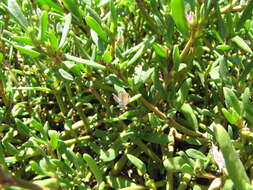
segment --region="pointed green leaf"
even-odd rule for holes
[[[0,143],[0,164],[4,166],[6,166],[5,160],[5,156],[3,146],[1,142]]]
[[[60,168],[61,170],[62,171],[67,174],[69,173],[73,173],[74,171],[71,167],[64,162],[56,159],[51,159],[52,164],[53,164]]]
[[[248,88],[247,87],[242,95],[242,103],[243,115],[247,120],[248,121],[252,124],[253,124],[253,104],[251,100],[250,101],[251,96],[250,93],[250,89]]]
[[[181,61],[180,53],[178,45],[175,45],[173,48],[172,58],[173,62],[173,67],[175,72],[177,72],[179,70],[179,66]]]
[[[64,11],[61,7],[62,6],[60,6],[52,0],[35,0],[38,1],[39,4],[46,6],[49,8],[52,8],[61,13],[65,12]]]
[[[245,170],[244,166],[239,158],[237,153],[234,147],[228,134],[224,128],[224,127],[218,124],[219,125],[215,125],[214,132],[215,130],[215,136],[223,155],[225,162],[226,168],[228,172],[229,177],[231,178],[234,183],[236,189],[244,190],[248,190],[250,186],[250,182]]]
[[[85,19],[90,28],[95,31],[98,35],[100,37],[105,41],[107,41],[107,35],[103,28],[102,27],[94,18],[90,16],[86,16]]]
[[[162,86],[162,81],[160,79],[159,73],[159,69],[160,68],[156,67],[153,73],[152,79],[154,84],[154,87],[159,93],[163,99],[167,100],[168,94],[163,85]]]
[[[166,49],[159,44],[157,43],[153,43],[152,46],[155,51],[159,56],[163,57],[167,57],[167,53]]]
[[[66,8],[71,12],[73,16],[75,16],[76,19],[81,22],[82,21],[82,17],[80,12],[78,8],[78,5],[76,0],[61,0]]]
[[[144,133],[140,135],[140,139],[141,138],[146,141],[149,142],[157,144],[167,144],[171,141],[170,136],[166,134],[156,133],[152,132],[154,133],[149,132],[151,133]]]
[[[43,132],[43,127],[41,123],[35,119],[31,119],[29,122],[29,124],[31,124],[34,129],[40,132]]]
[[[61,69],[58,70],[62,78],[68,80],[69,81],[73,81],[74,79],[72,75],[63,69],[59,68]]]
[[[203,153],[195,149],[189,148],[191,149],[187,149],[186,152],[186,154],[190,157],[195,159],[206,160],[207,158]]]
[[[69,148],[66,148],[65,151],[66,156],[68,160],[72,162],[77,170],[80,171],[80,166],[78,162],[76,154],[73,152],[74,151]]]
[[[193,176],[195,175],[193,167],[187,163],[186,163],[182,165],[181,170],[184,174],[185,173],[189,174]]]
[[[105,162],[108,162],[114,160],[116,157],[117,156],[114,148],[110,148],[109,150],[105,151],[102,150],[100,155],[100,159]]]
[[[12,89],[19,90],[25,90],[30,91],[28,90],[35,91],[39,91],[46,92],[50,93],[54,91],[48,88],[40,87],[17,87]]]
[[[172,16],[175,23],[180,32],[185,36],[189,35],[188,34],[188,28],[186,19],[185,14],[184,0],[171,0],[170,6],[172,11]]]
[[[48,131],[50,139],[50,144],[54,150],[58,147],[59,138],[60,134],[56,131],[54,130],[50,130]]]
[[[172,157],[165,160],[164,160],[163,164],[165,168],[168,172],[179,172],[181,171],[181,167],[188,162],[183,158],[184,157],[178,156],[176,157]]]
[[[29,137],[33,136],[31,129],[20,120],[21,119],[15,118],[15,122],[17,126],[18,126],[21,131]]]
[[[62,36],[58,47],[60,49],[62,48],[67,38],[68,32],[69,34],[69,29],[71,22],[71,14],[69,14],[65,16],[65,22],[64,27],[62,32]]]
[[[88,6],[86,6],[86,9],[89,14],[89,16],[90,16],[96,20],[98,24],[99,23],[101,26],[102,21],[97,12],[90,7]]]
[[[65,55],[66,59],[77,62],[77,63],[81,63],[88,66],[92,67],[96,69],[107,70],[107,67],[103,65],[101,65],[93,61],[80,58],[66,54]]]
[[[236,35],[233,39],[232,37],[232,41],[238,45],[238,47],[239,47],[243,50],[251,54],[253,53],[251,49],[248,45],[241,37],[237,36]]]
[[[132,60],[129,60],[126,66],[127,67],[128,67],[134,64],[137,60],[138,59],[142,56],[151,45],[154,41],[156,39],[154,38],[150,38],[148,39],[140,46],[138,51],[136,53],[131,59]]]
[[[178,109],[182,108],[181,107],[185,102],[187,100],[189,89],[191,86],[192,80],[193,79],[189,78],[188,79],[184,81],[177,93],[178,97],[177,98],[176,108]]]
[[[239,118],[239,116],[237,112],[232,108],[230,106],[229,111],[227,109],[223,108],[222,107],[222,112],[225,117],[231,124],[235,125],[237,122]]]
[[[147,81],[151,76],[154,70],[155,69],[151,68],[147,70],[143,70],[143,67],[142,66],[139,66],[135,67],[134,81],[135,89],[137,89]]]
[[[106,178],[107,183],[114,189],[118,189],[125,188],[130,186],[134,187],[136,184],[122,177],[116,177],[108,175]]]
[[[252,14],[253,6],[253,0],[250,0],[247,5],[242,14],[240,17],[240,19],[238,20],[236,29],[238,30],[243,27],[244,24],[246,20],[251,18]]]
[[[241,113],[241,104],[235,93],[234,94],[233,90],[226,87],[223,88],[223,89],[225,100],[225,102],[228,108],[231,107],[240,115]]]
[[[128,158],[130,162],[138,168],[142,174],[145,174],[146,172],[146,167],[145,163],[138,158],[133,155],[129,154],[127,154],[127,158]]]
[[[28,23],[27,20],[23,14],[17,2],[15,1],[17,0],[8,0],[8,6],[3,5],[5,6],[5,7],[8,11],[13,17],[17,22],[18,23],[25,29],[29,28],[28,27]]]
[[[198,121],[191,106],[189,105],[191,104],[185,104],[187,103],[183,104],[180,110],[184,115],[190,126],[190,127],[196,131],[198,130]]]
[[[102,183],[103,179],[103,176],[102,172],[97,165],[95,161],[90,155],[85,153],[84,155],[83,153],[83,159],[85,160],[89,167],[91,171],[95,177],[98,183],[98,184]]]
[[[47,172],[36,162],[32,160],[29,162],[29,164],[32,169],[33,170],[38,174],[42,175],[46,175]]]
[[[40,19],[40,26],[38,36],[38,40],[42,41],[42,42],[46,40],[46,36],[48,28],[48,13],[45,11],[44,10],[41,14]]]
[[[18,45],[14,45],[14,47],[20,51],[20,52],[31,56],[35,58],[40,56],[41,54],[32,46],[27,45],[23,46]]]

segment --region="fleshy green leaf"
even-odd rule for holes
[[[58,5],[58,4],[51,0],[35,0],[42,5],[49,7],[47,8],[52,8],[61,13],[65,12],[64,11],[61,7],[61,6]]]
[[[176,105],[177,109],[180,109],[181,107],[185,102],[187,100],[189,89],[191,86],[192,81],[190,77],[189,79],[185,80],[181,86],[177,93],[178,97],[177,98],[177,103]]]
[[[191,149],[187,149],[186,152],[186,154],[190,157],[195,159],[206,160],[207,158],[203,153],[195,149],[189,148]]]
[[[181,167],[188,162],[183,158],[179,156],[176,157],[169,158],[165,160],[164,160],[163,164],[165,168],[168,172],[179,172],[181,171]]]
[[[69,30],[71,22],[71,14],[69,14],[65,16],[65,22],[64,27],[62,33],[62,35],[58,48],[61,49],[66,41],[68,33],[69,33]]]
[[[170,6],[172,11],[172,16],[177,27],[182,34],[186,36],[188,35],[188,28],[186,19],[185,14],[184,0],[171,0]]]
[[[69,81],[73,81],[73,79],[74,79],[72,75],[63,69],[60,69],[58,70],[61,76],[65,79]]]
[[[48,88],[42,87],[15,87],[17,88],[12,88],[16,90],[22,90],[33,91],[37,91],[50,92],[48,93],[52,92],[52,90]]]
[[[189,105],[191,104],[185,104],[187,103],[183,104],[180,110],[184,115],[187,121],[188,121],[191,128],[197,131],[198,129],[198,121],[195,115],[191,106]]]
[[[49,130],[48,132],[49,134],[50,140],[50,144],[54,150],[55,149],[59,146],[58,145],[59,137],[60,135],[57,131],[53,130]]]
[[[146,40],[139,48],[139,49],[133,57],[128,61],[127,66],[128,67],[132,65],[141,57],[154,41],[156,39],[154,38],[150,38]]]
[[[90,16],[86,16],[85,19],[90,28],[95,31],[98,35],[100,37],[105,41],[107,41],[107,35],[103,28],[102,27],[94,18]]]
[[[138,158],[133,155],[129,154],[127,154],[127,158],[128,158],[130,162],[138,168],[142,174],[145,174],[146,172],[146,167],[143,161],[142,161]]]
[[[114,148],[110,148],[109,150],[105,151],[101,151],[100,158],[102,161],[107,162],[111,161],[115,159],[117,155],[116,156],[116,152]]]
[[[170,135],[165,134],[153,133],[144,133],[140,135],[141,138],[146,141],[149,142],[157,144],[168,144],[171,140],[169,136]]]
[[[141,66],[139,66],[135,68],[134,84],[135,85],[134,88],[137,89],[147,81],[151,76],[154,70],[153,68],[152,68],[148,70],[143,70],[143,67]]]
[[[159,56],[163,57],[167,57],[167,50],[166,52],[165,48],[163,48],[160,44],[156,43],[153,43],[152,46],[155,51]]]
[[[241,37],[237,36],[236,35],[233,39],[232,37],[232,41],[238,45],[238,47],[239,47],[243,50],[251,54],[253,53],[251,49],[248,45]]]
[[[98,184],[102,183],[103,179],[103,175],[102,172],[97,165],[94,159],[89,155],[85,153],[84,155],[83,153],[83,157],[84,159],[87,163],[89,167],[96,179],[98,183]]]
[[[247,5],[243,12],[243,14],[241,15],[239,20],[238,20],[236,29],[239,30],[244,24],[246,20],[251,18],[252,14],[253,5],[253,1],[251,0],[250,0]]]
[[[18,45],[14,45],[14,47],[20,51],[20,52],[31,56],[35,58],[40,56],[41,54],[32,46],[27,45],[23,46]]]
[[[239,158],[237,153],[226,130],[220,125],[215,125],[215,134],[216,140],[217,140],[223,155],[225,162],[226,168],[228,172],[229,177],[231,178],[235,185],[236,189],[244,190],[248,190],[250,186],[250,182],[245,170],[244,166]]]
[[[129,187],[129,186],[134,187],[136,184],[122,177],[116,177],[108,175],[106,178],[107,183],[113,188],[115,189],[119,189]]]
[[[250,93],[250,89],[248,88],[247,87],[242,95],[242,103],[243,115],[247,120],[248,121],[252,124],[253,124],[253,104],[251,100],[250,101],[251,96]]]
[[[71,15],[74,15],[77,20],[81,22],[82,21],[82,17],[79,8],[78,10],[78,5],[76,1],[74,0],[61,0],[66,8],[73,14]]]
[[[232,124],[235,125],[237,122],[239,118],[239,115],[238,114],[234,109],[230,107],[229,110],[229,112],[227,109],[223,108],[222,109],[223,114],[228,121]]]
[[[232,107],[240,116],[241,112],[241,104],[235,93],[234,94],[233,90],[226,87],[224,87],[223,89],[225,100],[225,104],[226,102],[227,107]]]
[[[32,136],[32,132],[30,128],[21,121],[20,119],[16,118],[15,120],[16,124],[23,133],[30,137]]]
[[[188,163],[186,163],[182,165],[181,170],[184,174],[185,173],[189,174],[193,176],[195,175],[194,170]]]
[[[77,63],[81,63],[88,66],[92,67],[96,69],[107,70],[106,66],[102,65],[99,64],[93,61],[80,58],[66,54],[65,55],[66,59],[77,62]]]
[[[47,40],[46,39],[47,32],[48,26],[48,13],[45,11],[44,10],[41,14],[40,19],[40,27],[38,36],[38,40],[43,41]]]
[[[5,6],[5,7],[8,11],[13,17],[17,22],[19,24],[25,29],[29,28],[28,27],[28,23],[26,18],[22,12],[17,2],[15,1],[17,0],[8,0],[8,6],[3,5]]]

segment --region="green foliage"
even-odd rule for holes
[[[35,0],[2,0],[0,4],[0,165],[0,189],[126,189],[153,189],[212,189],[213,184],[220,182],[217,186],[221,189],[252,189],[252,140],[253,109],[252,96],[252,47],[253,41],[252,0],[238,1],[210,0],[100,0],[91,1],[71,0]]]
[[[242,163],[238,157],[238,156],[232,144],[228,134],[221,125],[216,125],[215,128],[215,135],[222,152],[224,156],[226,167],[228,171],[230,177],[233,181],[237,189],[247,190],[248,189],[252,189],[252,187],[250,188],[249,178],[247,177],[246,172]]]

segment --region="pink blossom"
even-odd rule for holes
[[[214,160],[218,166],[219,170],[224,172],[227,173],[226,171],[225,162],[222,152],[218,150],[218,147],[214,145],[212,145],[212,147],[211,154]]]
[[[190,12],[186,14],[186,19],[191,26],[194,22],[194,16],[193,12]]]

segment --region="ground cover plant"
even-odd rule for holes
[[[253,133],[252,72],[253,64],[252,59],[253,29],[252,16],[253,0],[82,0],[1,0],[0,5],[0,165],[0,189],[14,190],[27,189],[43,190],[41,189],[121,189],[130,190],[158,189],[175,190],[193,189],[252,190],[253,170]]]

